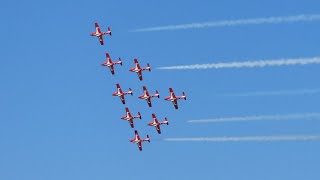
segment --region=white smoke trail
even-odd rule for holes
[[[144,28],[133,30],[133,32],[138,32],[157,31],[171,30],[190,29],[198,28],[219,27],[227,27],[231,26],[248,25],[269,24],[293,23],[298,22],[304,22],[319,21],[320,19],[320,15],[318,14],[310,15],[306,15],[302,14],[302,15],[287,16],[273,17],[262,18],[246,19],[231,20],[217,21],[210,22],[196,23],[184,24],[176,25],[160,26],[156,27]]]
[[[259,136],[239,137],[209,137],[189,138],[165,138],[162,140],[167,141],[193,141],[220,142],[257,142],[276,141],[316,141],[320,140],[320,135],[293,135],[291,136]]]
[[[305,58],[289,59],[285,59],[265,60],[250,61],[238,62],[228,62],[222,63],[202,64],[186,65],[180,66],[176,66],[162,67],[156,69],[169,70],[175,70],[206,69],[211,69],[232,68],[261,68],[271,66],[280,66],[299,65],[316,64],[320,64],[320,57],[315,57],[311,58]]]
[[[316,94],[320,93],[320,89],[298,89],[296,90],[285,90],[273,91],[269,91],[251,92],[243,93],[225,94],[221,94],[224,96],[231,96],[236,97],[234,96],[240,97],[257,96],[271,96],[294,95],[303,95],[312,94]]]
[[[298,119],[305,120],[313,120],[320,119],[320,113],[299,113],[301,114],[296,113],[296,114],[276,115],[267,115],[253,116],[233,117],[216,118],[210,119],[194,120],[190,120],[187,122],[192,123],[214,123],[233,122],[252,121],[258,121],[277,120],[300,120]]]

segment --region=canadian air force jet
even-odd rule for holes
[[[156,114],[152,114],[153,121],[147,124],[150,126],[154,126],[156,129],[158,133],[158,134],[162,134],[161,133],[160,125],[167,124],[165,125],[169,125],[169,123],[166,117],[165,120],[162,122],[160,122],[158,121],[156,116],[154,115]]]
[[[123,120],[127,120],[130,124],[131,128],[135,128],[134,127],[133,119],[138,118],[142,119],[140,118],[142,118],[140,113],[139,111],[137,116],[132,116],[128,108],[126,108],[126,115],[120,118]]]
[[[160,96],[157,90],[156,89],[156,93],[154,94],[152,94],[150,95],[146,87],[147,86],[143,86],[143,93],[140,97],[139,95],[138,98],[143,99],[145,99],[147,102],[150,108],[151,106],[152,108],[151,98],[156,97],[158,97],[159,99]]]
[[[116,74],[115,73],[114,69],[114,65],[119,64],[122,66],[122,61],[120,57],[119,56],[119,60],[117,62],[113,62],[109,54],[110,53],[106,53],[106,58],[108,60],[104,62],[100,65],[104,66],[108,66],[110,70],[112,75]]]
[[[142,151],[142,142],[148,141],[150,144],[150,139],[148,135],[147,135],[145,139],[141,139],[139,135],[137,130],[135,130],[135,136],[134,138],[130,140],[130,142],[135,143],[137,144],[140,151]]]
[[[96,31],[90,34],[90,36],[96,36],[98,38],[101,45],[104,45],[103,36],[103,35],[108,34],[111,36],[112,32],[111,34],[111,30],[109,26],[108,29],[108,31],[106,32],[102,32],[98,24],[99,23],[95,23],[95,27]]]
[[[178,102],[176,102],[180,99],[182,99],[186,100],[186,96],[184,92],[183,91],[182,96],[176,96],[172,88],[169,88],[170,96],[167,97],[163,100],[171,101],[173,104],[176,110],[177,108],[178,110]]]
[[[124,104],[125,104],[124,94],[125,95],[129,94],[133,95],[132,89],[130,87],[128,92],[123,92],[119,84],[116,84],[117,90],[117,92],[115,92],[111,95],[113,96],[117,96],[120,97],[121,102]]]
[[[147,70],[151,71],[151,68],[149,64],[148,63],[146,68],[141,68],[137,59],[134,59],[135,67],[130,69],[129,71],[134,72],[136,72],[141,82],[142,78],[143,80],[142,75],[142,71]]]

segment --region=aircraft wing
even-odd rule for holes
[[[98,37],[101,45],[104,45],[103,36],[102,35]]]
[[[101,30],[98,24],[99,23],[95,23],[96,33],[101,33]]]
[[[137,59],[134,59],[134,61],[136,69],[141,69],[140,65],[139,64]]]
[[[170,94],[174,99],[176,97],[174,92],[172,88],[169,88]]]
[[[142,143],[140,142],[138,143],[137,143],[139,150],[142,151]]]
[[[156,127],[158,134],[161,134],[161,130],[159,125],[156,126]]]
[[[110,57],[109,53],[106,53],[106,56],[107,60],[111,62],[112,63],[111,57]]]
[[[177,100],[175,100],[174,99],[173,104],[175,108],[175,109],[179,109],[178,108]]]
[[[153,117],[154,121],[156,121],[157,124],[158,122],[155,114],[152,114],[152,119]]]
[[[149,107],[152,107],[151,99],[149,98],[147,99],[146,99]]]
[[[114,66],[112,65],[110,65],[109,68],[112,74],[113,76],[115,72],[114,71]]]
[[[131,116],[131,114],[128,107],[127,109],[126,107],[126,111],[127,115]],[[136,134],[137,134],[137,133],[136,132]]]
[[[135,139],[139,139],[140,141],[140,138],[137,130],[135,130]]]
[[[143,86],[143,90],[145,94],[145,95],[149,96],[149,94],[146,87],[147,86]]]
[[[144,79],[142,77],[142,72],[140,71],[138,72],[137,73],[137,74],[140,80]]]
[[[124,95],[121,95],[120,98],[123,104],[125,104],[125,102]]]
[[[129,121],[131,128],[134,128],[134,125],[132,119],[130,120]]]

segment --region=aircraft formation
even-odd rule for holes
[[[137,58],[134,58],[134,63],[135,67],[129,69],[129,71],[137,73],[139,80],[141,81],[143,80],[142,71],[147,71],[151,72],[151,68],[149,62],[145,68],[141,67],[139,63]],[[96,36],[98,39],[101,45],[104,45],[104,40],[102,36],[107,34],[111,36],[112,34],[110,27],[107,28],[109,29],[105,32],[102,31],[97,22],[95,24],[95,32],[91,33],[90,36]],[[154,97],[160,98],[159,92],[156,90],[155,94],[149,94],[146,86],[142,86],[143,94],[137,98],[146,100],[149,107],[153,107],[152,106],[151,98],[156,98]],[[101,66],[105,66],[109,67],[111,74],[114,75],[115,71],[114,65],[123,65],[121,57],[116,62],[112,61],[109,53],[106,53],[106,61],[101,64]],[[186,100],[186,96],[183,91],[182,96],[176,96],[172,88],[169,88],[169,93],[170,93],[168,97],[164,98],[164,100],[169,101],[173,103],[175,109],[178,109],[178,100],[182,99]],[[137,115],[132,115],[128,107],[125,107],[125,116],[122,116],[121,119],[129,122],[131,128],[134,128],[134,122],[133,120],[137,118],[142,119],[141,113],[137,111]],[[113,96],[118,96],[123,104],[126,104],[125,95],[133,95],[133,91],[130,87],[127,92],[124,92],[121,87],[120,84],[116,84],[117,91],[111,94]],[[161,134],[160,126],[164,124],[169,125],[168,118],[167,120],[166,116],[163,122],[159,122],[154,112],[151,116],[153,120],[146,125],[155,127],[158,134]],[[141,139],[137,130],[134,130],[135,137],[129,141],[137,144],[140,151],[142,151],[142,143],[146,141],[150,143],[150,138],[147,134],[145,139]]]

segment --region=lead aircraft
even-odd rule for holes
[[[170,96],[167,97],[163,100],[171,101],[173,104],[176,110],[177,108],[178,110],[178,105],[177,101],[180,99],[182,99],[186,100],[186,96],[184,92],[183,91],[182,96],[176,96],[172,88],[169,88]]]
[[[150,139],[148,135],[147,135],[145,139],[141,139],[139,135],[137,130],[135,130],[135,138],[131,139],[130,142],[135,143],[137,144],[140,151],[142,151],[142,142],[148,141],[150,144]]]
[[[152,108],[151,98],[156,97],[158,97],[159,99],[160,96],[157,90],[156,89],[156,93],[152,95],[149,94],[147,89],[146,86],[143,86],[143,90],[144,94],[140,96],[138,96],[138,98],[143,99],[145,99],[147,102],[150,108],[151,106]]]
[[[132,116],[128,108],[126,108],[126,116],[121,117],[122,120],[127,120],[130,124],[131,128],[135,128],[134,127],[133,119],[138,118],[142,119],[140,118],[142,118],[140,113],[139,111],[137,116]]]
[[[95,23],[95,27],[96,31],[90,34],[90,36],[96,36],[99,40],[101,45],[104,45],[103,36],[103,35],[108,34],[111,36],[112,35],[110,27],[108,27],[108,31],[106,32],[102,32],[98,24],[99,23]]]
[[[115,92],[111,95],[113,96],[117,96],[120,97],[121,102],[124,104],[125,104],[124,94],[125,95],[129,94],[133,95],[132,89],[130,87],[128,92],[123,92],[119,84],[116,84],[117,90],[117,92]]]
[[[142,75],[142,71],[147,70],[151,71],[151,68],[149,64],[148,63],[146,68],[141,68],[137,59],[136,58],[134,59],[135,67],[130,69],[129,71],[134,72],[136,72],[141,82],[142,78],[143,80]]]
[[[152,114],[153,122],[148,123],[149,126],[154,126],[157,130],[158,134],[162,134],[161,133],[160,125],[164,124],[169,125],[169,123],[166,117],[165,120],[162,122],[160,122],[158,121],[156,116],[154,115],[156,114]]]
[[[109,54],[110,53],[106,53],[106,57],[107,61],[104,62],[100,65],[104,66],[108,66],[113,76],[115,72],[114,71],[114,65],[119,64],[122,66],[122,61],[120,57],[119,56],[119,60],[117,62],[113,62]]]

